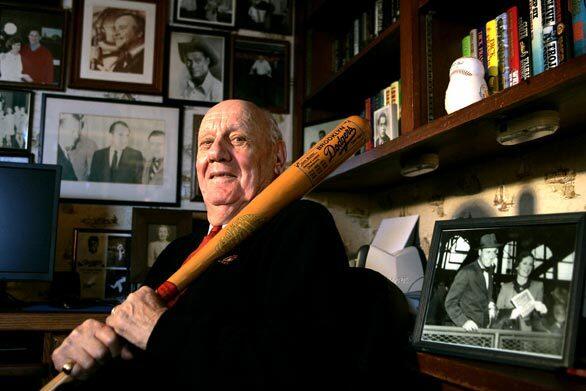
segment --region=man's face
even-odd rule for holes
[[[153,157],[157,159],[160,159],[164,157],[165,149],[165,137],[162,135],[154,135],[149,138],[149,145],[150,151]]]
[[[479,250],[479,257],[483,267],[485,268],[490,267],[495,265],[497,261],[498,252],[498,248],[484,248]]]
[[[379,133],[381,137],[386,133],[387,123],[386,115],[385,117],[384,115],[379,117],[379,124],[378,122]]]
[[[98,240],[93,238],[90,238],[88,241],[88,248],[90,253],[94,254],[97,252],[99,244]]]
[[[39,44],[40,40],[40,36],[38,32],[39,31],[33,30],[29,32],[28,38],[31,45],[35,45]]]
[[[138,27],[133,17],[128,15],[123,15],[116,19],[114,23],[114,36],[115,44],[117,48],[128,48],[133,46],[133,44],[143,35],[138,31]]]
[[[191,78],[203,78],[207,73],[209,69],[210,60],[200,51],[195,51],[187,54],[186,57],[186,65]]]
[[[59,142],[62,147],[66,150],[71,150],[79,138],[80,136],[81,126],[80,121],[71,115],[64,114],[62,119],[59,131]]]
[[[114,128],[111,136],[112,142],[111,146],[117,150],[122,150],[128,146],[129,142],[129,138],[130,132],[128,128],[122,124],[117,124]]]
[[[160,225],[158,229],[158,236],[159,240],[164,241],[166,241],[168,238],[169,234],[168,227],[163,225]]]
[[[242,101],[224,101],[210,110],[203,119],[198,136],[198,152],[196,166],[199,184],[206,204],[218,206],[223,205],[232,206],[236,209],[253,199],[273,179],[276,159],[275,152],[267,129],[263,129],[255,119],[256,109]]]

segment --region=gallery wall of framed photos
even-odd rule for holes
[[[255,102],[271,111],[280,127],[289,151],[292,144],[291,88],[292,0],[269,1],[269,9],[252,1],[223,0],[219,2],[186,0],[65,0],[49,2],[0,3],[0,126],[0,161],[60,164],[63,169],[55,271],[75,270],[76,232],[80,235],[87,230],[128,232],[132,241],[133,206],[158,209],[160,217],[177,209],[192,212],[195,226],[205,220],[205,209],[192,166],[197,152],[193,146],[203,114],[215,103],[235,96],[233,92],[242,90],[233,77],[234,42],[238,39],[252,39],[259,45],[279,46],[279,57],[269,58],[261,65],[251,62],[245,75],[238,78],[242,86],[259,79],[268,80],[262,100]],[[279,95],[267,102],[273,84],[278,87]],[[94,292],[108,292],[104,287]],[[111,170],[115,161],[116,172]]]

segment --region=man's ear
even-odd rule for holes
[[[278,140],[275,146],[275,150],[276,158],[274,170],[275,176],[277,176],[281,174],[285,169],[286,159],[286,148],[285,144],[283,140]]]

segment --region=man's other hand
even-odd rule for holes
[[[463,325],[462,327],[467,331],[470,332],[479,330],[478,329],[478,325],[472,320],[467,320]]]

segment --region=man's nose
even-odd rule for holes
[[[230,160],[230,154],[228,150],[228,146],[226,142],[221,138],[216,138],[213,143],[210,147],[207,152],[208,161],[212,162],[213,161],[217,162],[218,161],[226,161]]]

